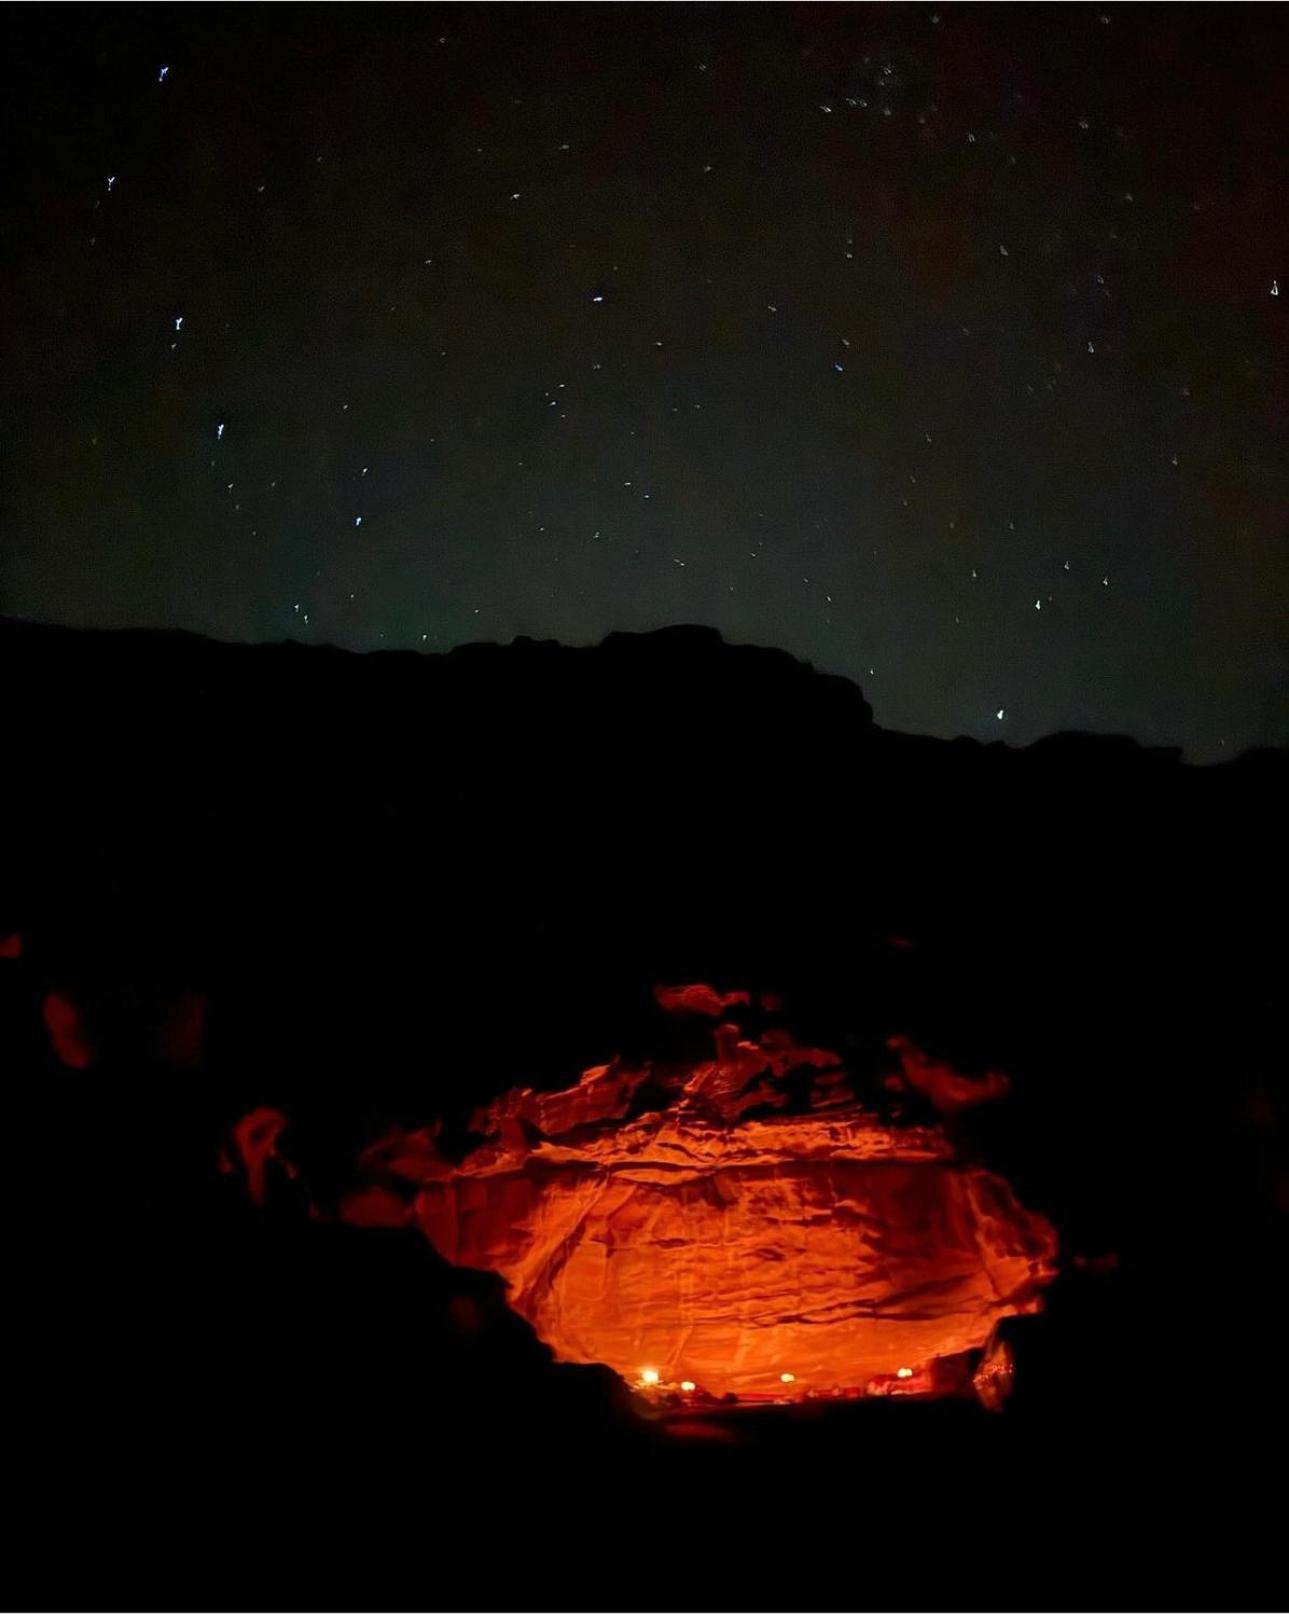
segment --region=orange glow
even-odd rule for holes
[[[970,1367],[1003,1317],[1035,1312],[1056,1270],[1056,1234],[1044,1218],[1022,1207],[1005,1179],[961,1160],[939,1126],[895,1126],[859,1106],[839,1056],[771,1028],[754,1037],[727,1020],[712,1028],[710,1055],[695,1062],[600,1065],[563,1091],[511,1090],[470,1120],[483,1142],[460,1162],[441,1156],[434,1129],[396,1130],[371,1145],[359,1160],[368,1182],[341,1201],[339,1216],[361,1226],[415,1223],[448,1262],[502,1275],[513,1307],[562,1361],[607,1364],[636,1387],[664,1387],[664,1367],[685,1363],[689,1377],[680,1390],[771,1402],[799,1378],[826,1396],[858,1397],[912,1376],[926,1392],[971,1391]],[[748,996],[716,994],[701,987],[662,994],[677,1014],[724,1016]],[[899,1040],[900,1063],[965,1105],[968,1085]],[[806,1082],[809,1109],[787,1112],[790,1076],[797,1096]],[[968,1086],[982,1098],[996,1098],[1006,1080]],[[628,1116],[646,1083],[655,1108]],[[262,1194],[264,1169],[249,1175]]]
[[[980,1402],[990,1411],[1000,1410],[1011,1391],[1014,1378],[1014,1366],[1011,1352],[1006,1342],[996,1338],[989,1344],[973,1377],[973,1387]]]
[[[902,1080],[897,1080],[893,1087],[907,1087],[923,1095],[941,1114],[952,1115],[974,1105],[1004,1097],[1010,1092],[1010,1081],[1004,1073],[991,1072],[978,1079],[967,1079],[942,1062],[933,1061],[905,1037],[892,1037],[887,1045],[898,1057],[902,1070]]]

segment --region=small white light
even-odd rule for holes
[[[651,1386],[657,1385],[660,1380],[660,1373],[657,1369],[651,1368],[646,1368],[641,1371],[641,1380],[644,1385]]]
[[[790,1372],[782,1372],[779,1379],[782,1383],[789,1384],[794,1382],[796,1378],[794,1374]]]
[[[911,1379],[914,1373],[911,1368],[902,1367],[897,1370],[897,1377],[900,1379]]]
[[[693,1393],[696,1389],[696,1385],[693,1381],[686,1380],[681,1382],[680,1386],[682,1391],[688,1393]]]

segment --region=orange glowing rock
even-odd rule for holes
[[[1010,1081],[1004,1073],[991,1072],[978,1079],[967,1078],[942,1062],[935,1062],[904,1037],[893,1037],[887,1041],[888,1047],[898,1055],[901,1065],[904,1085],[923,1095],[941,1114],[952,1115],[984,1101],[1001,1098],[1010,1091]]]
[[[720,993],[706,984],[692,984],[674,987],[659,985],[654,988],[655,1000],[665,1010],[673,1013],[682,1012],[715,1017],[732,1007],[750,1005],[750,996],[745,992]]]
[[[341,1203],[340,1216],[357,1224],[389,1224],[410,1216],[448,1262],[498,1273],[510,1284],[510,1302],[563,1361],[608,1364],[632,1386],[670,1395],[691,1382],[707,1396],[763,1400],[898,1390],[901,1394],[943,1391],[948,1382],[935,1365],[959,1364],[992,1342],[999,1319],[1038,1310],[1042,1290],[1055,1276],[1056,1234],[1045,1219],[1021,1206],[1005,1179],[959,1159],[940,1127],[895,1127],[857,1105],[838,1057],[774,1029],[753,1040],[726,1022],[713,1030],[711,1059],[687,1066],[609,1064],[588,1070],[577,1085],[555,1094],[513,1090],[475,1116],[484,1143],[455,1165],[440,1154],[432,1131],[394,1132],[363,1153],[362,1170],[382,1183]],[[789,1115],[785,1078],[810,1080],[810,1110]],[[670,1097],[662,1108],[627,1117],[644,1082]],[[676,1009],[693,1009],[692,996],[673,1000]]]

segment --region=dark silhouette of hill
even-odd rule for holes
[[[429,655],[215,644],[186,634],[81,632],[0,620],[5,707],[1,934],[22,944],[0,967],[11,1128],[13,1296],[22,1326],[18,1452],[37,1495],[80,1478],[97,1501],[90,1516],[60,1502],[48,1528],[92,1547],[49,1566],[50,1604],[104,1603],[103,1579],[134,1607],[173,1599],[164,1582],[184,1554],[208,1566],[213,1604],[368,1604],[988,1606],[1258,1604],[1260,1453],[1286,1435],[1277,1346],[1289,1225],[1282,1014],[1289,753],[1266,751],[1205,768],[1123,737],[1055,736],[1023,750],[884,732],[857,689],[776,651],[725,645],[714,631],[686,627],[575,649],[529,641]],[[737,1450],[663,1442],[601,1372],[553,1366],[488,1277],[448,1272],[417,1238],[320,1226],[285,1192],[261,1215],[214,1168],[227,1128],[254,1104],[281,1107],[314,1192],[325,1199],[371,1127],[440,1117],[459,1132],[477,1102],[516,1082],[561,1086],[586,1066],[658,1041],[652,984],[690,981],[780,993],[799,1035],[839,1050],[875,1094],[896,1032],[971,1072],[1005,1068],[1013,1097],[960,1120],[961,1138],[1057,1224],[1069,1263],[1042,1316],[1017,1326],[1018,1392],[1001,1417],[962,1407],[851,1409],[808,1420],[768,1417]],[[77,1007],[96,1059],[79,1070],[54,1054],[40,1008],[52,990]],[[182,994],[202,995],[208,1011],[189,1065],[166,1057],[156,1035]],[[646,1528],[660,1500],[715,1557],[696,1581],[668,1532]],[[856,1532],[885,1546],[862,1588],[841,1546]],[[277,1547],[266,1572],[239,1580],[237,1546],[269,1537]],[[122,1551],[125,1522],[141,1518],[156,1549],[133,1561]],[[786,1558],[777,1569],[746,1558],[763,1536]],[[983,1545],[1008,1568],[1002,1584],[980,1572]]]

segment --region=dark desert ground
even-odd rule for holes
[[[791,659],[688,628],[573,651],[550,643],[466,648],[443,657],[220,645],[185,635],[67,631],[8,621],[2,631],[7,686],[23,694],[6,727],[4,1037],[11,1124],[10,1459],[22,1483],[13,1553],[34,1603],[610,1605],[1239,1605],[1256,1602],[1275,1566],[1276,1460],[1286,1430],[1278,1348],[1286,1233],[1282,1011],[1286,755],[1271,750],[1205,768],[1116,737],[1060,736],[1026,749],[908,737],[876,727],[858,689]],[[416,1230],[352,1229],[327,1217],[374,1128],[456,1118],[515,1083],[559,1089],[592,1063],[658,1045],[654,983],[691,981],[780,994],[795,1033],[842,1052],[859,1085],[890,1067],[883,1040],[896,1029],[968,1073],[1005,1069],[1013,1093],[956,1121],[962,1149],[996,1169],[1060,1231],[1061,1271],[1037,1316],[1011,1321],[1016,1387],[1004,1409],[896,1400],[752,1411],[675,1433],[607,1370],[554,1363],[490,1275],[448,1268]],[[294,1180],[272,1165],[262,1207],[217,1163],[238,1118],[264,1104],[285,1113]],[[41,1003],[54,990],[78,1011],[76,1030],[52,1037]]]

